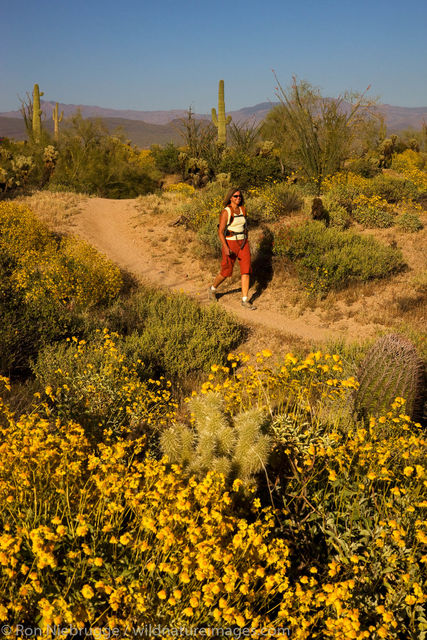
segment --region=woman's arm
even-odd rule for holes
[[[224,209],[221,213],[220,221],[218,229],[218,235],[220,239],[221,243],[226,255],[230,255],[230,250],[228,246],[226,241],[225,232],[228,220],[228,212]]]

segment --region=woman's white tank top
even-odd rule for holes
[[[231,208],[226,206],[226,210],[228,214],[227,231],[227,237],[233,235],[229,239],[242,240],[245,238],[245,231],[246,219],[242,211],[241,207],[239,207],[239,213],[235,213],[233,220],[229,225],[232,215]]]

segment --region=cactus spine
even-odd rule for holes
[[[226,127],[231,121],[231,116],[225,117],[224,85],[224,80],[219,80],[218,99],[218,116],[215,109],[216,108],[212,108],[212,120],[213,124],[217,127],[218,133],[218,144],[225,145],[226,143]]]
[[[260,472],[266,464],[271,450],[271,437],[263,433],[266,417],[263,411],[257,408],[236,415],[232,421],[226,414],[223,399],[217,394],[211,393],[204,396],[194,396],[189,403],[189,407],[194,417],[194,430],[183,424],[178,424],[162,433],[160,441],[163,454],[167,455],[170,462],[183,465],[189,473],[202,476],[211,471],[223,474],[229,482],[239,477],[247,487],[254,484],[256,474]]]
[[[58,140],[59,136],[59,123],[62,121],[63,117],[63,110],[59,116],[58,114],[59,110],[59,106],[57,102],[53,110],[52,117],[54,124],[54,134],[55,140]]]
[[[387,411],[396,397],[403,397],[406,401],[406,412],[413,420],[421,419],[423,407],[425,390],[425,370],[423,361],[418,355],[415,347],[410,341],[398,334],[388,334],[378,339],[367,353],[360,366],[358,378],[360,384],[355,397],[355,406],[361,418],[370,414],[375,415]]]
[[[41,120],[42,112],[40,104],[40,97],[45,94],[39,90],[39,85],[35,83],[33,91],[33,100],[32,129],[33,137],[36,142],[40,142],[41,136]]]

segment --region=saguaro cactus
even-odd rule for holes
[[[40,97],[44,95],[44,93],[39,91],[39,85],[35,83],[33,91],[33,104],[32,125],[32,129],[33,137],[36,142],[39,142],[41,138],[41,118],[42,112],[40,104]]]
[[[218,116],[215,109],[216,108],[212,108],[212,121],[217,128],[218,132],[218,143],[225,145],[226,143],[226,127],[231,121],[231,116],[225,117],[224,85],[224,80],[219,80],[218,99]]]
[[[62,121],[63,117],[63,112],[62,110],[60,115],[58,115],[59,110],[59,106],[57,102],[54,109],[53,108],[52,117],[54,124],[54,134],[55,140],[58,140],[59,134],[59,123]]]

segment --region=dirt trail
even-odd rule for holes
[[[195,256],[189,232],[185,232],[181,227],[172,226],[178,214],[145,214],[138,211],[136,200],[114,200],[98,198],[89,198],[81,204],[81,212],[73,217],[72,232],[83,238],[114,262],[134,275],[139,281],[185,292],[203,303],[209,304],[208,289],[213,273],[202,270],[199,261]],[[292,317],[292,307],[283,308],[283,300],[279,305],[271,286],[256,301],[257,311],[246,310],[240,306],[238,267],[230,285],[227,281],[221,288],[223,294],[217,303],[237,316],[246,324],[251,327],[259,346],[270,346],[273,336],[276,343],[285,344],[296,338],[307,345],[323,342],[335,338],[348,339],[351,326],[322,326],[321,317],[309,310],[299,317]]]

